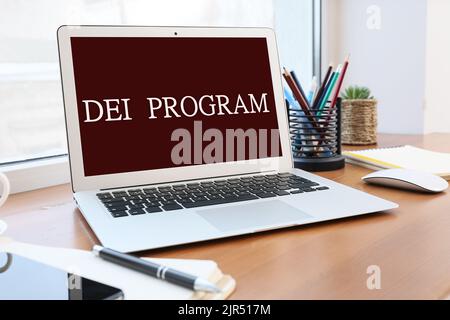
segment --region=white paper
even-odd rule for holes
[[[124,299],[191,299],[193,296],[193,291],[169,283],[114,264],[101,259],[89,251],[74,249],[47,247],[17,242],[7,238],[0,237],[0,252],[7,252],[19,255],[78,275],[96,281],[121,289],[124,293]],[[217,270],[217,265],[214,261],[204,260],[170,259],[152,259],[149,260],[189,273],[206,278]]]
[[[402,168],[423,171],[439,175],[440,174],[450,174],[450,154],[432,151],[419,148],[408,145],[400,147],[384,148],[353,151],[348,152],[351,157],[352,154],[361,155],[379,161],[385,162]],[[365,161],[358,158],[355,159],[359,161]]]

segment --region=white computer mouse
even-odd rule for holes
[[[368,183],[378,184],[391,187],[411,190],[425,192],[436,193],[444,191],[448,188],[448,182],[441,177],[428,173],[414,170],[404,169],[387,169],[374,172],[362,177],[362,180]]]

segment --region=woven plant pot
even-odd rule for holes
[[[342,103],[342,143],[352,145],[365,145],[376,144],[377,140],[377,100],[373,99],[363,99],[359,100],[343,100]]]

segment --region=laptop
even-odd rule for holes
[[[310,173],[293,168],[287,117],[275,36],[270,28],[218,28],[107,26],[63,26],[58,29],[58,41],[73,194],[76,204],[102,245],[124,252],[132,252],[184,244],[324,221],[393,209],[396,204]]]

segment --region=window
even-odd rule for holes
[[[0,164],[67,154],[67,150],[56,38],[56,29],[63,24],[143,25],[218,26],[258,26],[275,28],[279,47],[281,63],[296,71],[303,83],[309,83],[313,73],[313,0],[116,0],[69,0],[65,1],[51,0],[0,0]]]

